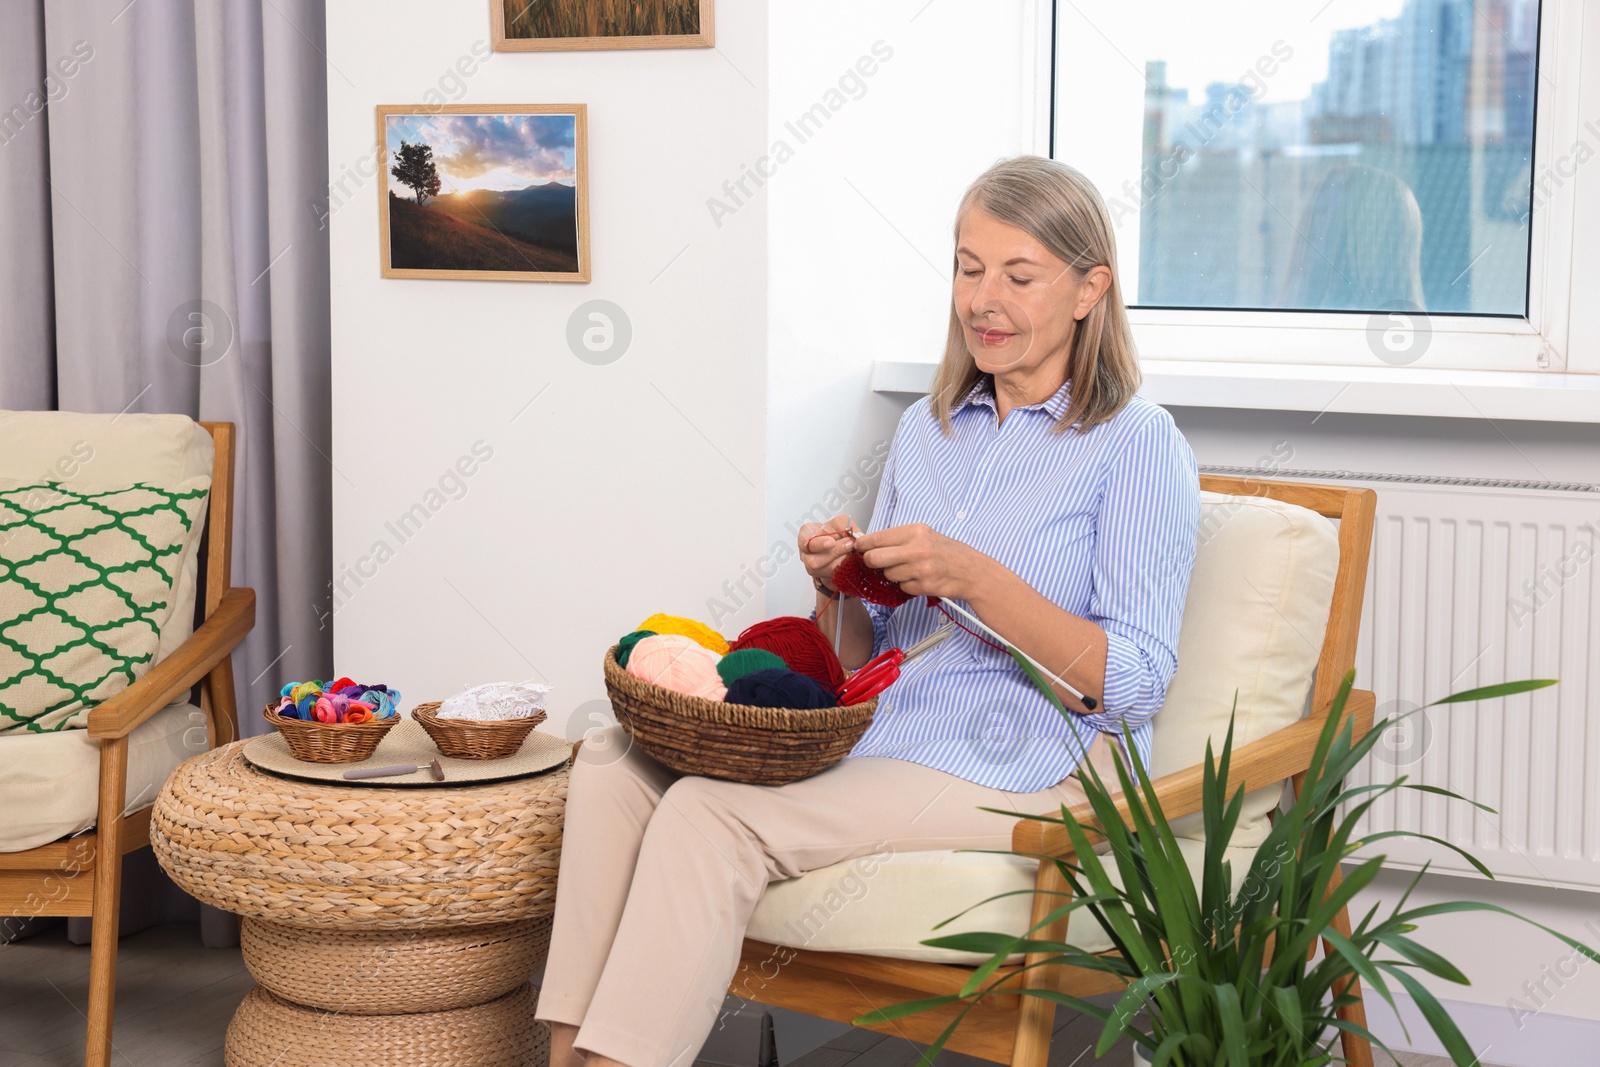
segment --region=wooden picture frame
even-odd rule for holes
[[[589,282],[591,278],[588,207],[587,120],[585,104],[380,105],[376,108],[377,140],[382,164],[378,174],[381,274],[386,278],[560,282]],[[451,121],[456,120],[475,148],[499,127],[469,126],[464,120],[472,117],[499,120],[503,128],[529,116],[571,117],[570,131],[553,122],[534,137],[541,151],[560,155],[570,149],[572,182],[569,233],[564,181],[533,182],[524,188],[461,188],[446,169],[435,169],[440,160],[425,137],[457,145]],[[402,143],[409,128],[427,148],[431,192],[413,189],[414,199],[405,199],[393,188],[391,169],[397,162],[389,139],[394,132]],[[471,153],[476,166],[485,166],[482,151]],[[549,136],[550,146],[537,139]]]
[[[520,12],[524,13],[537,4],[557,8],[568,8],[591,4],[605,4],[613,0],[489,0],[491,12],[491,38],[493,51],[559,51],[714,47],[713,0],[636,0],[645,6],[662,5],[697,8],[698,32],[661,34],[532,37],[515,35],[507,36],[508,21],[514,21]]]

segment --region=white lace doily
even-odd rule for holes
[[[516,682],[493,682],[470,687],[463,692],[448,698],[442,702],[436,713],[438,717],[486,721],[526,717],[543,708],[545,699],[552,689],[549,685],[528,681]]]

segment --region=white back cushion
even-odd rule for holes
[[[209,432],[187,416],[170,414],[92,414],[68,412],[0,411],[0,478],[13,478],[29,482],[57,481],[80,488],[110,489],[125,487],[141,480],[170,486],[213,473],[214,445]],[[178,571],[174,609],[162,627],[155,662],[159,662],[191,636],[198,581],[198,550],[209,506],[191,531]]]
[[[1208,738],[1219,755],[1237,694],[1235,750],[1293,723],[1304,714],[1328,619],[1339,560],[1336,527],[1332,521],[1308,509],[1264,497],[1202,492],[1196,559],[1188,591],[1178,650],[1178,668],[1153,725],[1152,775],[1156,777],[1202,763]],[[1259,844],[1268,831],[1267,815],[1281,797],[1281,784],[1248,795],[1232,846]],[[1174,829],[1182,836],[1203,840],[1199,814],[1175,820]]]

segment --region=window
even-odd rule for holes
[[[1565,370],[1574,181],[1561,179],[1560,162],[1585,136],[1577,121],[1576,47],[1559,36],[1562,14],[1575,27],[1582,7],[1570,0],[1332,0],[1320,6],[1269,0],[1146,0],[1060,0],[1056,3],[1052,152],[1089,175],[1105,195],[1117,228],[1119,267],[1143,351],[1152,358],[1403,365],[1526,370]],[[1545,69],[1562,48],[1573,53],[1565,83]]]

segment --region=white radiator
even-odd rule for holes
[[[1600,891],[1600,523],[1600,485],[1278,470],[1276,477],[1372,487],[1377,493],[1377,514],[1356,661],[1356,686],[1376,693],[1378,718],[1462,690],[1515,679],[1558,678],[1560,685],[1497,701],[1430,707],[1383,737],[1351,785],[1408,776],[1410,781],[1444,787],[1497,809],[1494,815],[1436,796],[1402,789],[1380,800],[1364,820],[1365,830],[1404,829],[1428,833],[1464,847],[1505,880]],[[1393,866],[1477,874],[1458,855],[1432,843],[1393,837],[1374,846]],[[1234,468],[1201,467],[1202,471],[1234,472]]]

